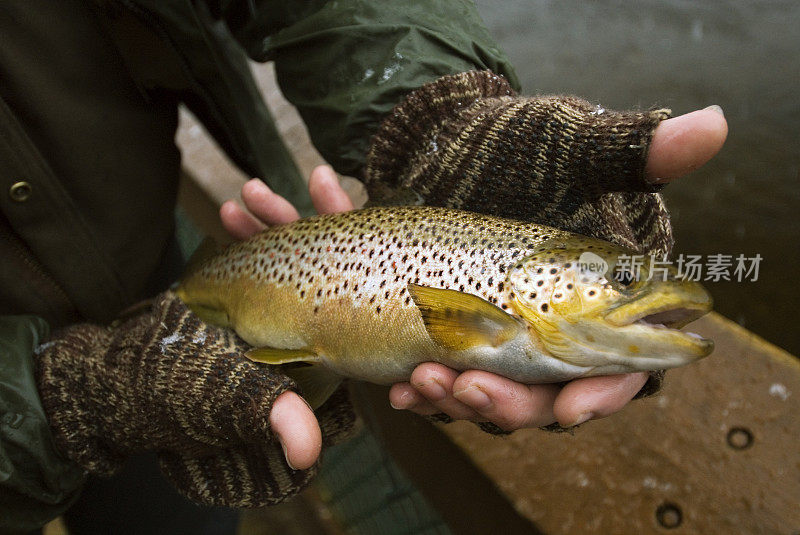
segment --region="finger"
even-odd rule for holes
[[[292,469],[301,470],[310,468],[316,461],[320,454],[322,442],[322,435],[314,413],[301,397],[294,392],[288,391],[283,393],[276,399],[270,412],[270,426],[281,442],[287,462]]]
[[[351,210],[354,208],[350,199],[342,188],[334,171],[330,166],[324,165],[315,168],[312,172],[309,181],[309,190],[311,198],[317,212],[321,214],[342,212]]]
[[[634,373],[622,375],[604,376],[573,380],[564,386],[554,404],[554,412],[559,423],[566,427],[573,426],[588,420],[606,417],[621,409],[636,395],[645,383],[647,379],[647,373]]]
[[[267,225],[274,225],[287,223],[300,218],[299,214],[291,203],[279,195],[273,192],[265,183],[258,179],[254,178],[243,185],[241,195],[246,207],[254,216]]]
[[[390,403],[393,408],[400,410],[408,410],[424,416],[428,416],[440,412],[439,409],[429,402],[408,382],[394,384],[390,389],[389,396]]]
[[[238,240],[243,240],[264,229],[265,225],[243,209],[233,200],[224,202],[220,209],[220,218],[224,228],[231,236]]]
[[[474,370],[465,372],[458,378],[453,386],[455,397],[478,413],[482,419],[490,421],[507,431],[524,428],[545,426],[554,422],[553,404],[559,392],[558,385],[525,385],[495,374]]]
[[[667,182],[684,175],[700,167],[713,157],[721,148],[727,136],[728,128],[721,109],[717,105],[705,109],[696,111],[661,122],[654,132],[645,169],[649,181],[658,183]]]
[[[475,420],[479,418],[477,413],[468,406],[459,401],[452,395],[453,385],[459,374],[454,370],[442,365],[430,362],[419,365],[412,373],[410,380],[411,385],[431,404],[437,408],[439,412],[443,412],[455,419]]]

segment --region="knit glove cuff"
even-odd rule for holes
[[[645,162],[653,132],[660,121],[669,117],[669,109],[622,113],[604,109],[572,96],[518,97],[505,79],[487,71],[474,71],[443,77],[409,94],[385,119],[374,138],[366,162],[364,179],[372,197],[380,199],[389,190],[407,189],[417,193],[425,204],[458,208],[542,223],[615,241],[635,249],[668,252],[672,242],[668,216],[659,199],[650,194],[662,188],[645,180]],[[632,203],[619,192],[636,196]],[[622,206],[621,215],[612,212]],[[610,194],[616,198],[599,199]]]
[[[67,328],[38,349],[37,384],[57,444],[72,459],[91,472],[107,476],[117,470],[127,455],[142,451],[157,451],[164,471],[181,492],[201,503],[232,506],[253,506],[275,503],[295,493],[310,480],[315,470],[295,471],[286,465],[279,442],[269,428],[269,412],[277,396],[296,385],[273,367],[252,363],[241,355],[249,348],[230,331],[203,324],[171,291],[157,297],[150,311],[110,327],[80,325]]]

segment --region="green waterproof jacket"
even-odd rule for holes
[[[443,75],[474,69],[490,69],[517,82],[503,54],[497,49],[471,3],[459,0],[308,0],[23,0],[0,3],[0,308],[0,532],[26,531],[41,525],[64,510],[79,491],[85,474],[55,449],[33,379],[34,351],[51,329],[80,320],[107,321],[132,302],[162,289],[175,274],[174,209],[181,158],[174,143],[178,103],[187,104],[230,156],[248,175],[264,177],[271,187],[307,209],[310,205],[302,181],[278,138],[249,71],[247,60],[274,61],[281,89],[303,116],[316,147],[339,172],[359,176],[372,134],[385,114],[408,92]]]

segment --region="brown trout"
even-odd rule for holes
[[[422,362],[435,361],[458,370],[483,369],[528,384],[564,381],[575,378],[677,367],[709,355],[714,345],[710,340],[677,329],[711,310],[711,296],[697,283],[680,279],[672,267],[663,277],[649,277],[656,269],[644,262],[637,277],[618,260],[634,253],[610,243],[539,225],[447,209],[427,207],[390,207],[319,216],[268,229],[194,265],[180,283],[176,293],[204,320],[234,329],[253,348],[247,357],[271,364],[308,363],[287,368],[314,407],[321,404],[344,376],[384,384],[408,380],[413,369]]]

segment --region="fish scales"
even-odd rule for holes
[[[402,207],[390,209],[372,209],[346,213],[333,218],[311,218],[295,222],[287,232],[280,226],[265,230],[257,239],[234,244],[228,255],[204,266],[200,274],[212,281],[227,281],[232,273],[261,283],[294,289],[299,302],[317,306],[330,297],[348,298],[359,306],[368,306],[378,315],[387,306],[398,305],[397,298],[403,298],[403,306],[413,307],[406,289],[409,283],[456,290],[479,296],[504,308],[508,308],[507,295],[503,290],[506,268],[533,251],[536,246],[552,237],[567,236],[564,232],[542,226],[522,227],[509,221],[468,213],[437,209]]]
[[[407,379],[416,364],[428,360],[441,362],[457,369],[480,368],[528,382],[547,382],[604,371],[600,367],[579,365],[553,356],[555,335],[539,327],[565,323],[557,310],[574,301],[613,300],[615,291],[608,280],[590,280],[566,261],[563,245],[554,256],[541,248],[549,243],[567,243],[608,256],[625,251],[613,245],[544,226],[448,209],[428,207],[375,208],[310,218],[270,228],[206,261],[184,278],[177,292],[195,311],[217,311],[217,323],[232,327],[252,346],[309,351],[333,373],[384,384]],[[485,313],[490,329],[475,326],[483,334],[499,333],[493,346],[467,347],[436,332],[433,318],[428,322],[418,301],[429,294],[459,304],[463,297],[467,317],[474,306]],[[516,323],[509,323],[490,309],[501,310]],[[629,371],[618,363],[605,371]],[[471,340],[468,324],[463,338]]]

